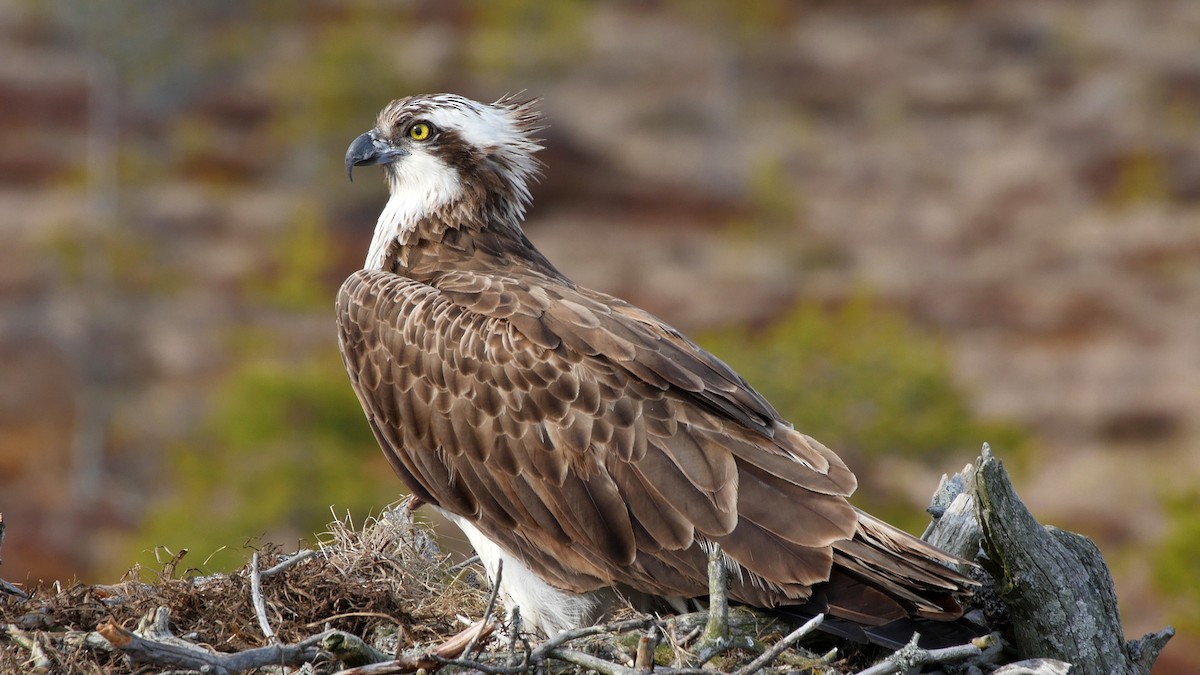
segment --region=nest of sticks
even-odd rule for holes
[[[944,483],[945,527],[931,529],[933,541],[953,552],[985,555],[977,571],[984,582],[975,616],[989,621],[998,632],[964,645],[937,650],[920,649],[914,642],[895,653],[839,640],[816,632],[821,616],[801,625],[750,608],[729,606],[724,597],[725,574],[719,554],[711,557],[709,610],[670,617],[640,615],[631,610],[606,624],[566,632],[545,640],[522,630],[519,616],[505,614],[477,564],[454,561],[437,547],[429,527],[415,521],[404,503],[357,528],[347,520],[333,522],[315,550],[284,553],[274,549],[258,551],[239,572],[202,576],[177,574],[183,556],[173,558],[154,574],[135,568],[118,584],[43,587],[28,591],[0,580],[0,672],[95,673],[336,673],[348,675],[434,671],[492,673],[496,674],[594,672],[628,675],[639,673],[804,673],[880,675],[925,672],[980,673],[1066,673],[1071,660],[1092,656],[1056,653],[1053,647],[1028,644],[1018,624],[1039,619],[1012,615],[1021,604],[1007,595],[1009,587],[992,579],[1020,573],[1021,560],[1008,560],[987,527],[988,508],[996,510],[997,502],[972,467]],[[1146,672],[1172,632],[1169,628],[1135,643],[1116,643],[1134,672]],[[1094,580],[1086,580],[1080,592],[1093,593]],[[986,451],[978,470],[993,461]],[[1033,591],[1063,595],[1063,589]],[[1011,489],[1001,467],[1000,480]],[[1030,518],[1034,530],[1046,532]],[[1111,611],[1101,603],[1096,612]]]

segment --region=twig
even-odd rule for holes
[[[432,656],[437,665],[447,665],[476,670],[493,675],[507,675],[535,672],[536,667],[551,658],[581,665],[574,655],[580,653],[573,650],[561,650],[562,645],[573,640],[600,634],[622,633],[656,624],[652,618],[645,618],[619,621],[606,624],[562,631],[540,645],[531,652],[527,651],[527,655],[523,663],[504,666],[497,666],[472,660],[451,658],[440,648]],[[410,670],[379,670],[358,669],[351,671],[345,671],[337,675],[376,675],[380,673],[411,672]],[[598,658],[598,663],[609,664],[601,672],[612,672],[633,673],[633,670]],[[583,658],[597,658],[584,654]],[[612,668],[623,669],[615,672]],[[594,668],[592,664],[584,667]]]
[[[490,631],[493,627],[484,620],[461,631],[450,639],[431,650],[420,653],[403,655],[397,659],[338,671],[337,675],[379,675],[414,672],[421,669],[432,669],[437,666],[444,665],[462,653],[471,638],[482,630]],[[491,672],[515,673],[522,672],[523,668],[489,670],[478,666],[476,669]],[[477,667],[472,662],[469,667]]]
[[[547,654],[552,658],[574,664],[604,675],[638,675],[638,671],[585,653],[572,650],[556,649]]]
[[[655,620],[648,618],[626,620],[600,625],[562,631],[536,648],[530,656],[530,663],[537,663],[545,659],[548,654],[570,641],[594,635],[606,633],[620,633],[638,629],[644,629]]]
[[[327,633],[321,643],[322,648],[331,653],[347,666],[360,666],[394,660],[394,656],[381,652],[357,636],[343,631],[334,630]]]
[[[700,667],[730,646],[731,642],[729,626],[729,609],[727,593],[728,575],[723,552],[718,544],[713,543],[708,553],[708,574],[709,600],[708,617],[702,634],[693,651],[692,657],[684,664]]]
[[[51,661],[46,655],[36,633],[27,633],[13,624],[7,624],[5,630],[12,639],[30,652],[30,667],[32,671],[48,672],[53,665]]]
[[[328,623],[342,618],[359,617],[369,617],[386,619],[399,627],[403,627],[403,622],[388,614],[380,612],[359,611],[357,612],[346,612],[333,615],[305,624],[304,628],[313,628],[318,626],[322,626]]]
[[[921,665],[933,663],[945,663],[980,656],[983,647],[991,646],[992,637],[988,636],[974,640],[970,643],[941,649],[926,650],[918,646],[919,634],[915,633],[909,643],[890,656],[886,660],[856,674],[857,675],[889,675],[906,671]]]
[[[0,579],[0,591],[14,595],[22,599],[29,599],[31,596],[20,588],[5,580]]]
[[[823,621],[825,614],[818,614],[807,622],[779,641],[744,667],[735,672],[735,675],[749,675],[761,669],[778,657],[793,644],[819,627]]]
[[[458,563],[447,568],[447,573],[452,575],[453,574],[480,561],[481,560],[480,556],[476,554]]]
[[[491,617],[502,581],[503,567],[503,559],[498,559],[497,562],[496,572],[492,590],[478,630],[468,643],[463,652],[464,658],[469,659],[486,625],[491,621]]]
[[[264,579],[284,571],[316,555],[316,551],[308,549],[303,549],[288,557],[286,557],[280,562],[268,569],[261,572],[260,576]]]
[[[255,669],[270,665],[297,666],[315,659],[321,652],[316,645],[325,637],[324,633],[313,636],[293,645],[271,645],[234,653],[222,653],[210,651],[196,645],[191,645],[176,638],[177,642],[169,642],[142,637],[111,621],[97,626],[97,632],[115,647],[123,651],[132,661],[137,662],[169,666],[223,675]]]
[[[259,570],[259,554],[257,551],[252,554],[250,574],[252,602],[259,625],[269,644],[278,644],[279,641],[269,622],[262,590],[261,576]]]
[[[510,611],[508,650],[509,654],[508,665],[515,665],[519,662],[519,658],[516,653],[517,643],[520,638],[523,643],[525,648],[526,658],[531,651],[527,641],[521,635],[522,623],[519,606],[514,604]]]
[[[647,633],[639,638],[634,667],[640,673],[650,673],[654,670],[655,664],[655,654],[659,641],[659,630],[657,625],[651,625]]]

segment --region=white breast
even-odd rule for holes
[[[541,579],[520,561],[504,551],[468,521],[448,512],[438,509],[441,513],[461,528],[479,555],[490,582],[495,583],[498,561],[503,561],[500,583],[499,597],[511,611],[512,606],[519,606],[521,619],[527,627],[531,627],[551,637],[563,630],[592,625],[621,601],[613,589],[604,589],[582,594],[557,589]]]
[[[418,149],[400,160],[394,166],[395,174],[389,173],[389,199],[378,219],[365,264],[365,269],[382,269],[387,248],[397,237],[415,229],[418,223],[457,198],[461,189],[458,173],[434,155]]]

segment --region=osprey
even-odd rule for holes
[[[347,172],[360,165],[382,165],[390,195],[377,223],[363,270],[352,274],[339,290],[337,312],[342,358],[374,435],[406,488],[461,527],[495,582],[497,563],[503,561],[499,594],[525,621],[546,634],[593,623],[626,599],[646,608],[675,607],[707,595],[707,553],[718,544],[733,572],[729,594],[736,601],[763,608],[798,607],[807,612],[825,611],[859,637],[886,635],[888,626],[903,628],[902,643],[919,620],[953,621],[963,613],[957,600],[975,583],[946,566],[961,561],[849,505],[857,480],[836,453],[795,429],[731,368],[653,315],[617,298],[574,284],[529,242],[521,227],[538,164],[540,118],[533,102],[506,97],[490,105],[447,94],[396,99],[382,110],[373,129],[353,140],[345,159]]]

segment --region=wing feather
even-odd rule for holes
[[[728,367],[653,317],[618,300],[518,269],[491,274],[458,269],[429,284],[375,270],[352,274],[339,293],[339,327],[348,372],[377,437],[401,479],[420,497],[466,518],[552,582],[578,592],[622,582],[647,593],[700,596],[706,592],[704,541],[718,541],[748,576],[734,585],[734,597],[762,603],[806,598],[811,585],[829,578],[835,540],[853,537],[858,517],[845,499],[855,487],[853,476],[834,454],[788,428],[771,406]]]

